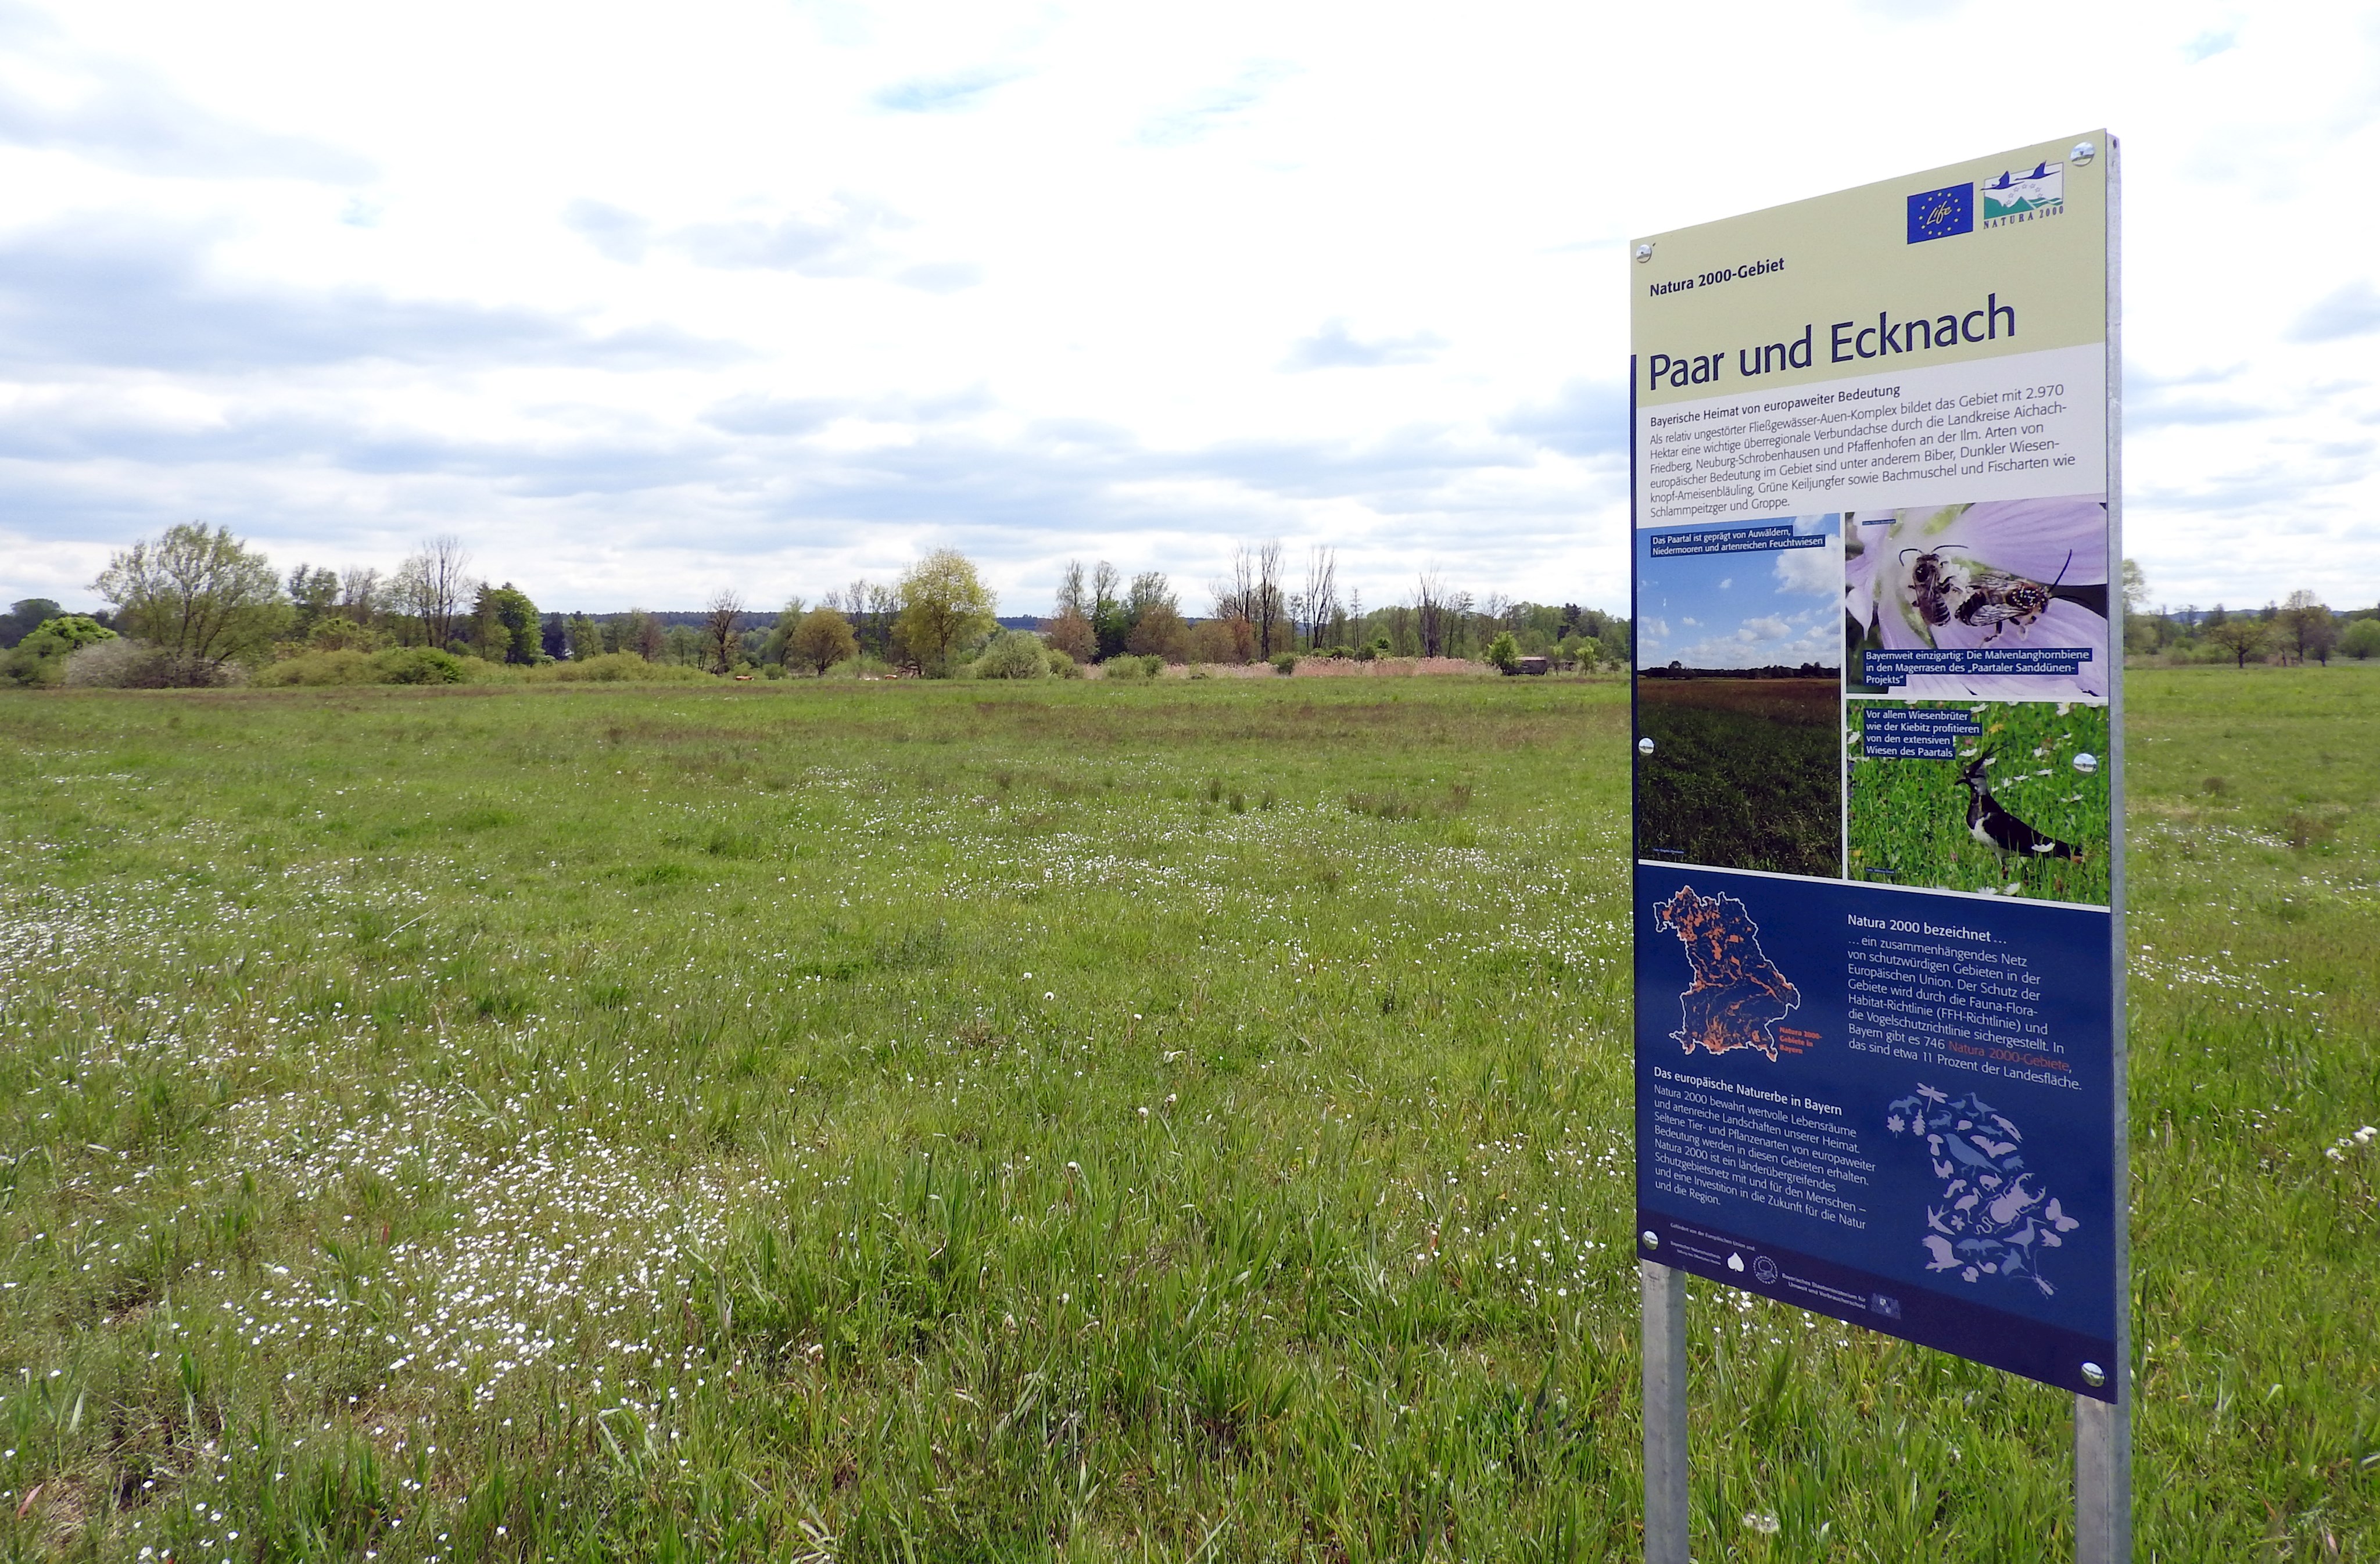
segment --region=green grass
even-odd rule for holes
[[[2105,906],[2109,897],[2107,719],[2105,708],[2047,704],[1991,704],[1930,701],[1908,703],[1912,708],[1970,710],[1981,734],[1956,746],[1961,758],[1983,752],[1993,761],[1986,771],[1995,799],[2037,830],[2082,850],[2081,857],[2022,860],[2003,855],[1975,840],[1965,825],[1970,793],[1961,779],[1963,760],[1871,759],[1861,754],[1864,718],[1871,703],[1851,702],[1846,712],[1846,753],[1850,756],[1849,864],[1852,878],[1888,879],[1892,883],[1973,891],[1996,891]],[[2075,770],[2073,760],[2085,753],[2102,762],[2088,774]]]
[[[1642,853],[1715,867],[1834,877],[1840,870],[1840,684],[1832,679],[1643,679],[1637,687],[1637,728],[1657,746],[1639,764]]]
[[[0,710],[0,1556],[204,1558],[1582,1558],[1632,1557],[1638,1512],[1625,920],[1627,702],[1616,683],[1374,681],[21,695]],[[2380,1212],[2374,981],[2380,938],[2380,681],[2364,670],[2203,670],[2140,674],[2133,685],[2134,1098],[2141,1556],[2161,1559],[2369,1558],[2380,1551]],[[2070,1402],[2046,1389],[1697,1283],[1692,1298],[1698,1558],[2002,1560],[2065,1556]]]

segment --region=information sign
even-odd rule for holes
[[[2096,132],[1645,239],[1632,248],[1634,651],[1634,923],[1639,1257],[2114,1403],[2122,1393],[2126,1255],[2119,940],[2122,876],[2113,144]]]

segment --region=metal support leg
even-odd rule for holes
[[[2079,1395],[2076,1400],[2075,1448],[2076,1451],[2077,1564],[2131,1564],[2129,1395],[2121,1394],[2114,1405]]]
[[[1687,1384],[1684,1273],[1653,1261],[1640,1259],[1644,1377],[1645,1564],[1690,1564],[1687,1414]]]

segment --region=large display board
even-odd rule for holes
[[[2095,132],[1642,240],[1632,258],[1635,678],[1634,936],[1639,1256],[2111,1402],[2119,1393],[2126,1206],[2122,1163],[2120,590],[2112,410],[2112,148]]]

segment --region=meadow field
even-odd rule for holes
[[[37,693],[0,700],[0,1556],[100,1559],[1604,1559],[1633,1557],[1639,1511],[1625,927],[1629,706],[1620,681],[1454,679]],[[2143,672],[2131,683],[2138,1532],[2144,1560],[2380,1558],[2380,673],[2343,667]],[[2068,1557],[2071,1401],[2047,1389],[1697,1282],[1691,1294],[1698,1558],[2027,1561]]]
[[[1987,775],[1996,801],[2043,832],[2079,849],[2080,856],[2020,859],[2000,854],[1974,839],[1965,823],[1969,797],[1960,759],[1872,758],[1863,754],[1865,715],[1877,706],[1854,700],[1845,709],[1847,863],[1850,878],[1971,891],[1992,891],[2105,906],[2110,898],[2109,773],[2104,763],[2110,723],[2106,707],[2056,703],[1920,702],[1911,708],[1971,713],[1979,734],[1956,746],[1961,757],[1981,753],[1994,763]],[[2088,772],[2076,770],[2077,756],[2095,758]]]
[[[1832,877],[1842,869],[1841,684],[1832,675],[1822,679],[1644,678],[1637,688],[1638,732],[1655,741],[1655,752],[1638,762],[1643,811],[1642,851],[1648,856],[1678,855],[1687,862],[1716,867]]]

